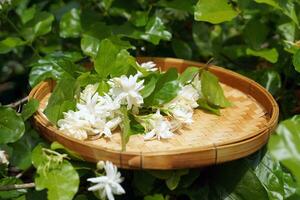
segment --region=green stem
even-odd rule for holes
[[[35,183],[24,183],[26,184],[22,184],[6,185],[0,186],[0,191],[6,191],[13,190],[26,189],[33,188],[35,187]]]

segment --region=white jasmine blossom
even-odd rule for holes
[[[199,107],[198,106],[197,101],[199,98],[199,94],[197,90],[191,85],[190,84],[183,87],[182,88],[179,92],[177,97],[174,99],[177,99],[177,101],[181,101],[182,103],[187,105],[193,108]]]
[[[91,127],[90,123],[86,120],[81,119],[80,112],[69,111],[64,113],[64,118],[59,120],[57,123],[58,127],[59,125],[59,130],[60,130],[65,134],[76,139],[83,140],[87,139],[89,130],[92,132],[98,132],[92,130]]]
[[[75,138],[81,140],[87,139],[91,135],[97,135],[109,137],[112,135],[111,131],[115,129],[122,121],[117,112],[120,107],[120,104],[112,99],[109,95],[100,96],[96,90],[98,86],[96,83],[95,85],[89,85],[81,92],[80,96],[80,100],[76,106],[78,110],[76,111],[69,111],[66,113],[64,113],[64,119],[59,120],[57,124],[58,124],[60,130],[67,135]]]
[[[123,180],[120,173],[115,165],[108,161],[107,160],[103,166],[103,167],[105,171],[105,175],[93,178],[90,178],[86,180],[93,183],[96,184],[88,188],[88,192],[89,191],[99,192],[98,193],[101,199],[115,200],[114,199],[114,195],[120,195],[125,193],[125,191],[120,184]]]
[[[98,94],[97,91],[99,85],[97,84],[90,84],[86,86],[84,90],[80,93],[80,101],[78,102],[82,103],[86,103],[90,101],[94,95]]]
[[[103,119],[107,117],[114,116],[114,115],[120,107],[120,104],[116,101],[114,101],[111,97],[106,94],[103,96],[99,96],[97,92],[92,98],[88,100],[83,104],[79,103],[77,104],[77,108],[84,116],[84,117],[92,123],[94,123],[94,120],[98,118],[103,118]]]
[[[170,104],[168,107],[168,111],[171,113],[175,120],[176,120],[181,123],[187,124],[191,124],[193,121],[193,108],[187,105],[183,104],[177,104],[173,103],[175,104]]]
[[[140,107],[143,102],[143,98],[139,92],[139,91],[143,89],[143,80],[138,82],[138,80],[137,80],[139,76],[137,73],[135,76],[130,75],[129,77],[122,75],[121,77],[113,78],[109,83],[111,87],[109,94],[118,102],[123,105],[127,105],[127,109],[129,110],[133,107]]]
[[[4,150],[0,150],[0,164],[4,164],[8,165],[9,163],[6,153]]]
[[[174,135],[171,131],[171,127],[172,128],[170,123],[165,117],[160,114],[160,110],[156,110],[158,111],[154,114],[152,114],[145,116],[141,117],[141,123],[144,127],[146,132],[144,136],[145,141],[146,140],[149,140],[153,138],[157,138],[159,141],[161,138],[165,139],[170,138]]]
[[[178,96],[171,101],[163,106],[163,109],[167,110],[172,116],[174,119],[181,123],[187,124],[191,124],[193,121],[192,117],[193,117],[194,108],[198,107],[197,101],[199,98],[199,94],[197,90],[191,85],[189,84],[190,85],[183,86],[181,90],[178,92]]]
[[[147,62],[145,62],[140,64],[141,67],[147,71],[149,71],[153,72],[158,70],[158,68],[157,68],[155,63],[151,61]]]
[[[107,122],[106,123],[102,132],[105,136],[110,137],[111,137],[112,133],[110,132],[113,131],[122,121],[121,117],[118,117],[114,118],[111,120]]]

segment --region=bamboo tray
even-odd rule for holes
[[[45,138],[51,141],[56,141],[68,148],[80,154],[85,160],[95,162],[102,160],[110,160],[120,168],[133,169],[170,169],[191,168],[222,163],[244,157],[260,149],[268,140],[269,136],[272,132],[277,124],[279,110],[275,100],[264,88],[252,80],[229,70],[215,66],[210,66],[209,70],[213,73],[218,76],[227,98],[234,103],[234,106],[221,110],[221,116],[212,115],[201,110],[196,110],[194,116],[194,123],[188,127],[181,129],[179,133],[173,138],[166,140],[162,140],[144,141],[143,135],[135,135],[131,136],[125,151],[121,151],[121,141],[120,132],[116,130],[111,139],[102,138],[95,140],[80,141],[69,137],[62,134],[54,125],[50,123],[42,112],[55,85],[54,81],[42,82],[32,90],[29,96],[40,101],[40,106],[33,118],[33,124]],[[196,66],[203,67],[204,65],[200,63],[180,59],[168,58],[154,58],[147,57],[143,58],[138,58],[139,62],[154,61],[163,71],[171,67],[176,67],[181,73],[187,66]]]

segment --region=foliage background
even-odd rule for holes
[[[258,152],[244,159],[209,168],[160,172],[156,171],[122,171],[126,195],[116,198],[123,199],[139,199],[152,200],[175,199],[190,199],[194,200],[205,199],[300,199],[300,121],[299,114],[300,54],[299,28],[300,12],[300,2],[296,0],[215,0],[133,0],[129,1],[115,0],[79,0],[75,1],[25,0],[0,0],[0,103],[0,137],[1,149],[7,150],[10,166],[0,165],[0,186],[26,182],[35,182],[36,188],[7,191],[0,191],[0,199],[47,199],[47,189],[49,199],[73,199],[80,200],[97,198],[86,190],[89,185],[85,180],[94,175],[95,165],[81,161],[75,155],[56,143],[50,145],[31,128],[28,118],[35,110],[38,104],[33,101],[22,107],[11,103],[26,97],[31,88],[39,82],[48,78],[60,79],[61,74],[72,66],[82,65],[95,57],[101,40],[109,38],[118,44],[128,47],[133,56],[148,56],[175,57],[205,62],[213,58],[213,63],[241,73],[254,79],[274,95],[280,107],[280,124],[267,146]],[[43,144],[48,150],[42,149],[39,144]],[[65,159],[66,153],[70,159]]]

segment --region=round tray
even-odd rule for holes
[[[226,97],[235,105],[221,110],[221,116],[210,114],[200,110],[195,110],[193,124],[180,130],[173,138],[165,140],[160,140],[144,141],[143,135],[135,135],[131,136],[125,151],[121,151],[121,141],[120,132],[116,130],[111,139],[103,138],[93,140],[81,141],[67,136],[61,133],[54,125],[50,123],[42,112],[55,85],[55,81],[50,81],[42,82],[32,90],[29,96],[40,101],[40,106],[33,118],[33,124],[44,137],[51,141],[56,141],[68,148],[80,154],[85,160],[96,162],[100,160],[110,160],[120,168],[135,169],[171,169],[190,168],[211,165],[233,160],[246,156],[258,150],[268,141],[269,135],[274,129],[277,124],[279,110],[275,100],[264,88],[252,80],[229,70],[215,66],[210,66],[208,69],[218,77],[224,90]],[[156,63],[162,70],[166,70],[171,67],[176,67],[180,73],[188,66],[196,66],[203,67],[204,64],[180,59],[168,58],[158,58],[145,57],[138,58],[138,62],[152,61]]]

